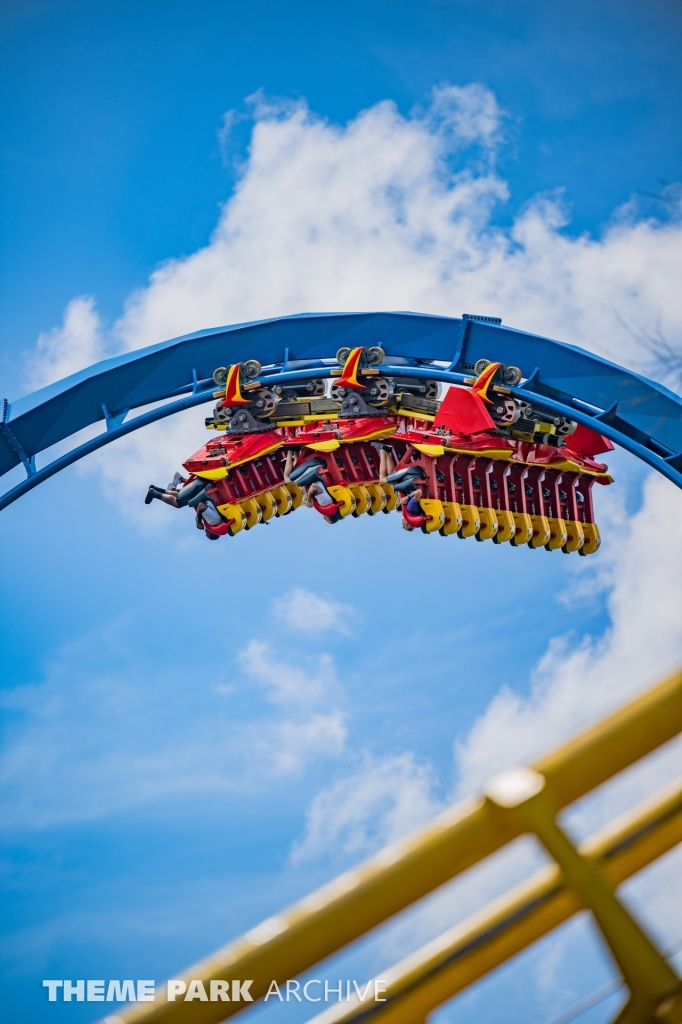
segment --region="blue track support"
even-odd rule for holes
[[[0,497],[0,510],[49,477],[93,451],[152,422],[212,399],[214,368],[254,358],[262,363],[264,384],[329,376],[339,347],[381,346],[387,355],[381,371],[387,376],[420,376],[458,384],[472,375],[475,362],[481,357],[520,367],[525,382],[512,390],[516,397],[530,399],[536,407],[565,415],[602,433],[682,487],[682,398],[654,382],[578,348],[504,326],[494,317],[453,318],[406,312],[305,314],[206,330],[106,360],[12,403],[4,402],[0,436],[0,476],[23,463],[28,477]],[[37,469],[35,456],[97,422],[103,422],[103,433]],[[128,419],[129,412],[152,405],[157,407]]]

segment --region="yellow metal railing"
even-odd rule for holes
[[[357,999],[335,1004],[314,1019],[317,1024],[376,1018],[380,1024],[421,1022],[430,1011],[583,908],[589,909],[607,942],[629,989],[629,999],[618,1018],[619,1024],[649,1021],[682,1023],[682,997],[679,978],[615,895],[614,887],[682,840],[682,783],[677,784],[576,848],[556,823],[557,812],[682,731],[682,671],[667,680],[528,768],[514,769],[491,780],[482,796],[462,801],[419,830],[254,929],[181,975],[182,981],[201,980],[208,990],[211,979],[250,979],[253,998],[265,996],[271,983],[293,978],[522,834],[534,832],[555,862],[500,899],[382,974],[385,1002],[360,1003]],[[158,993],[156,1002],[117,1012],[117,1021],[218,1022],[245,1008],[241,1002],[166,1001],[165,991]]]

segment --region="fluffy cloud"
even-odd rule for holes
[[[95,300],[89,296],[73,298],[66,308],[62,325],[40,335],[37,342],[35,351],[28,356],[26,368],[27,386],[33,390],[67,376],[103,358],[105,342],[101,321],[95,307]]]
[[[299,720],[285,720],[265,729],[258,744],[276,774],[299,772],[305,764],[320,756],[335,757],[341,754],[345,748],[347,733],[343,713],[337,710],[326,713],[314,713]]]
[[[634,692],[658,680],[682,661],[682,635],[679,630],[682,608],[682,493],[659,476],[646,479],[641,509],[629,518],[616,511],[605,533],[606,541],[596,571],[605,574],[609,589],[607,599],[610,625],[602,635],[577,638],[566,631],[552,640],[535,673],[527,699],[504,686],[466,738],[456,746],[458,793],[478,789],[491,774],[511,764],[526,762],[630,697]]]
[[[5,829],[40,828],[58,823],[102,818],[144,804],[193,795],[220,793],[264,793],[274,778],[293,775],[316,761],[340,756],[346,744],[345,714],[336,707],[315,707],[330,697],[329,679],[335,685],[333,664],[324,656],[307,669],[291,666],[254,640],[237,657],[244,674],[230,674],[228,682],[200,677],[196,685],[187,687],[187,678],[196,676],[196,667],[167,666],[161,671],[139,664],[125,642],[125,617],[65,647],[54,656],[41,681],[2,692],[0,702],[6,723],[0,762],[0,816]],[[265,702],[257,700],[246,715],[240,711],[238,697],[251,690],[253,681],[263,685]]]
[[[352,610],[329,598],[324,598],[310,591],[298,587],[274,601],[273,608],[275,616],[293,629],[306,633],[319,633],[327,631],[347,632],[346,619]]]
[[[440,807],[432,794],[434,779],[430,766],[418,763],[412,754],[407,754],[375,760],[367,756],[358,769],[319,794],[314,800],[307,817],[305,834],[293,849],[292,858],[296,863],[323,854],[364,854],[380,845],[391,842],[435,814]]]
[[[308,310],[413,309],[456,315],[471,309],[502,315],[504,321],[590,347],[604,347],[626,361],[640,355],[628,326],[653,328],[659,321],[669,342],[682,339],[682,305],[675,275],[682,248],[681,223],[638,220],[634,206],[621,209],[600,238],[568,236],[561,230],[568,219],[558,197],[540,196],[518,214],[508,229],[493,225],[492,214],[509,198],[507,186],[495,171],[494,158],[504,118],[491,91],[480,85],[435,88],[429,104],[405,118],[389,100],[373,106],[343,126],[333,125],[312,113],[303,102],[266,102],[261,95],[251,101],[253,128],[249,153],[232,197],[226,202],[209,245],[186,258],[168,260],[153,273],[147,286],[131,295],[107,342],[121,349],[132,349],[204,327]],[[34,365],[45,382],[94,358],[104,341],[91,299],[77,299],[68,307],[64,326],[42,337],[39,343],[46,357]]]
[[[313,660],[306,659],[310,670],[306,671],[301,665],[301,659],[297,665],[287,664],[280,656],[273,654],[268,644],[252,639],[239,655],[239,660],[249,677],[264,687],[275,702],[288,704],[301,703],[307,706],[320,700],[337,689],[337,683],[333,660],[328,654],[322,654]]]

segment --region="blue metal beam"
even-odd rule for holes
[[[413,313],[305,314],[202,331],[104,361],[10,404],[5,402],[0,433],[0,476],[23,462],[28,478],[0,498],[0,509],[68,465],[121,436],[167,416],[210,400],[214,386],[210,376],[216,367],[256,357],[263,366],[263,383],[329,376],[338,347],[381,345],[387,355],[382,371],[393,377],[418,375],[457,384],[472,373],[475,362],[482,357],[519,366],[526,381],[513,393],[541,408],[565,415],[599,431],[682,487],[682,399],[660,385],[576,347],[505,327],[496,318],[452,318]],[[42,468],[35,469],[35,455],[103,419],[105,431]],[[167,403],[126,421],[129,411],[160,402]]]

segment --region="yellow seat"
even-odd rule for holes
[[[496,513],[493,509],[486,507],[478,507],[478,515],[480,523],[480,528],[477,535],[477,540],[482,541],[492,539],[496,536],[498,529],[498,522]]]
[[[548,522],[550,529],[550,539],[546,547],[550,550],[555,550],[563,548],[567,540],[567,533],[565,520],[553,517],[549,517]]]
[[[445,519],[443,525],[440,530],[441,535],[448,536],[456,533],[462,528],[463,521],[461,509],[459,504],[455,502],[443,502],[442,505]]]
[[[303,490],[297,485],[292,483],[288,483],[284,485],[291,496],[292,500],[292,509],[296,509],[300,507],[303,501]]]
[[[260,506],[255,498],[248,498],[238,502],[246,517],[246,529],[250,529],[261,522],[262,514]]]
[[[361,485],[354,485],[349,488],[355,500],[355,507],[352,514],[355,517],[365,514],[371,507],[371,498],[366,488]]]
[[[501,510],[496,510],[495,513],[498,523],[498,530],[493,540],[498,544],[510,541],[515,534],[516,528],[512,512]]]
[[[276,508],[276,515],[280,516],[285,514],[292,509],[293,502],[292,495],[285,485],[274,488],[269,492],[272,498]]]
[[[366,489],[370,497],[371,502],[370,507],[371,514],[376,514],[382,511],[386,506],[388,499],[387,495],[379,484],[366,485]]]
[[[386,495],[386,501],[385,510],[390,512],[396,510],[398,507],[398,497],[392,485],[384,483],[379,485]]]
[[[240,505],[231,503],[226,503],[221,505],[217,506],[218,510],[223,517],[229,521],[232,521],[229,529],[231,534],[235,535],[246,527],[246,516]]]
[[[512,513],[516,529],[514,537],[510,540],[511,546],[521,546],[528,543],[533,538],[533,528],[530,515],[526,513],[517,513]]]
[[[267,522],[277,514],[277,509],[271,492],[268,491],[255,495],[255,499],[261,509],[261,520],[263,523]]]
[[[585,540],[582,524],[576,521],[566,519],[565,523],[567,531],[567,539],[563,549],[567,553],[578,551],[582,548]]]
[[[329,493],[333,498],[336,503],[340,503],[339,513],[343,517],[351,515],[355,509],[355,497],[349,487],[342,485],[330,485],[327,489]]]
[[[438,531],[443,527],[445,520],[445,516],[442,501],[435,499],[424,498],[420,500],[420,505],[425,515],[432,517],[422,526],[423,532],[430,533]]]
[[[579,550],[580,555],[585,556],[594,553],[599,549],[601,542],[599,530],[596,524],[592,523],[583,523],[582,527],[585,539],[583,546]]]
[[[459,538],[467,538],[476,535],[480,527],[480,521],[477,506],[465,504],[460,504],[460,508],[462,516],[462,525],[458,533]]]
[[[531,542],[533,548],[538,548],[543,547],[550,541],[551,535],[551,531],[548,519],[544,516],[532,515],[531,520],[533,531],[533,536]]]

